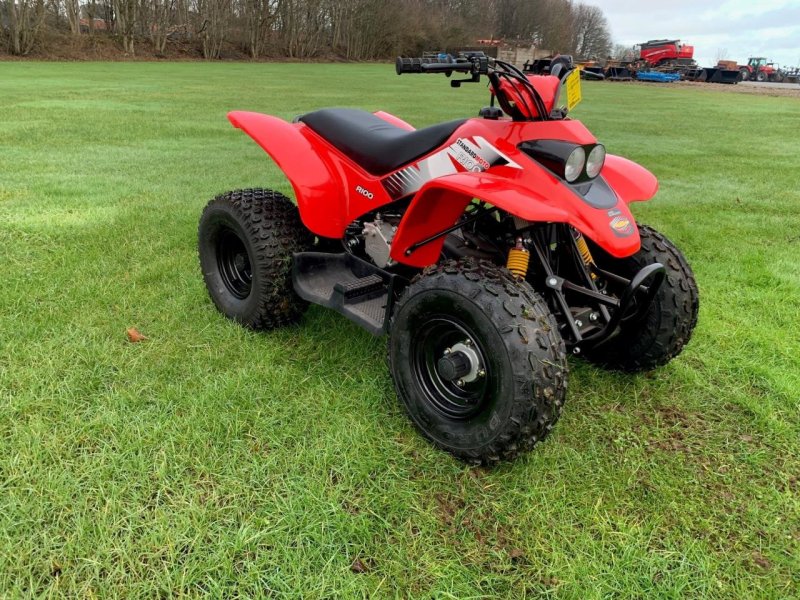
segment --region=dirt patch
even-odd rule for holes
[[[687,88],[694,88],[725,93],[732,93],[758,95],[777,97],[791,97],[800,99],[800,85],[794,84],[776,84],[741,83],[733,85],[729,84],[720,84],[693,82],[684,81],[674,85],[677,85]]]
[[[800,98],[800,85],[795,84],[762,83],[746,82],[735,84],[717,84],[702,82],[695,82],[685,81],[669,83],[658,83],[635,81],[628,82],[608,82],[616,86],[641,86],[667,88],[695,89],[723,93],[734,93],[767,96]]]

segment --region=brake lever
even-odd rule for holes
[[[462,83],[480,83],[480,73],[474,73],[470,79],[452,80],[449,85],[453,88],[460,88]]]

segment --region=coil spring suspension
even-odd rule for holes
[[[528,271],[530,259],[530,252],[525,248],[521,237],[517,237],[515,247],[509,250],[507,261],[507,269],[517,277],[524,279],[526,276]]]
[[[573,235],[577,249],[585,266],[589,269],[592,279],[597,279],[597,275],[591,269],[595,264],[587,243],[581,232],[573,228]]]

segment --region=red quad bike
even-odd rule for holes
[[[693,273],[680,251],[660,232],[635,222],[628,204],[649,199],[657,192],[657,179],[640,165],[609,153],[581,123],[566,117],[581,93],[578,73],[564,57],[547,76],[527,76],[512,65],[475,53],[397,60],[397,73],[465,74],[453,87],[488,76],[492,103],[475,118],[454,120],[418,130],[399,118],[386,113],[334,108],[307,113],[290,122],[254,112],[230,112],[228,120],[255,140],[281,168],[293,187],[296,203],[276,191],[252,188],[218,195],[206,206],[199,224],[199,257],[210,297],[224,315],[252,329],[265,330],[298,322],[310,302],[331,308],[376,335],[388,334],[388,361],[398,396],[417,428],[436,445],[469,462],[491,464],[528,450],[549,433],[562,412],[567,388],[568,351],[605,368],[634,372],[652,369],[674,358],[689,340],[698,316],[698,293]]]

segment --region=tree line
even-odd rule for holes
[[[194,45],[206,60],[225,57],[226,49],[234,49],[254,59],[273,56],[309,60],[333,55],[348,60],[380,59],[400,54],[415,55],[431,50],[476,47],[477,40],[502,40],[580,56],[604,58],[612,47],[608,24],[600,8],[571,0],[0,0],[0,48],[23,57],[65,35],[78,40],[86,36],[111,36],[128,55],[148,53],[162,56],[171,42]]]

